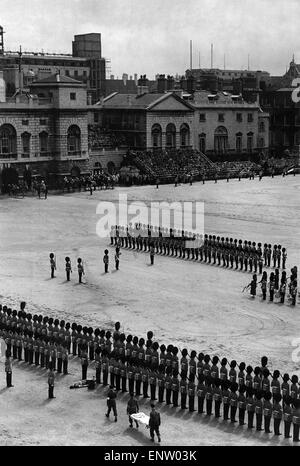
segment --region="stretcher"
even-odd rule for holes
[[[149,424],[150,417],[144,413],[140,412],[139,413],[135,413],[130,415],[131,419],[145,425],[146,428],[147,426],[148,428]]]

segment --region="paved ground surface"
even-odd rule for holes
[[[87,193],[80,193],[51,196],[46,201],[34,198],[16,199],[0,198],[0,301],[19,307],[19,300],[24,299],[32,313],[39,313],[95,327],[112,329],[114,322],[120,320],[123,332],[145,337],[150,328],[158,341],[209,353],[257,365],[263,353],[269,357],[271,368],[299,374],[299,363],[292,358],[294,340],[300,337],[299,302],[295,309],[288,304],[261,302],[260,292],[254,301],[242,289],[251,279],[250,273],[227,270],[211,265],[187,262],[179,259],[155,256],[155,267],[149,267],[149,254],[122,250],[120,272],[115,272],[111,262],[109,274],[103,275],[102,255],[109,242],[96,236],[96,224],[100,217],[95,213],[99,201],[116,201],[120,193],[127,193],[132,202],[153,200],[176,201],[198,200],[205,202],[205,232],[245,240],[280,244],[288,249],[288,270],[299,263],[300,186],[299,176],[248,181],[247,180],[177,186],[119,188],[112,191],[98,191],[91,196]],[[105,394],[102,386],[92,393],[84,389],[69,390],[69,385],[80,378],[81,369],[78,360],[70,361],[70,375],[57,377],[55,390],[57,399],[47,401],[47,378],[45,370],[25,367],[24,363],[14,365],[13,379],[15,387],[8,390],[5,386],[3,356],[0,369],[3,375],[0,385],[0,445],[36,444],[45,445],[149,445],[149,433],[145,428],[129,429],[126,414],[127,395],[119,398],[119,421],[115,423],[105,418]],[[290,444],[285,439],[275,440],[272,435],[249,433],[247,429],[229,425],[162,405],[162,437],[164,445],[216,445]],[[74,269],[77,256],[84,258],[86,273],[85,284],[77,285],[77,274],[73,273],[71,282],[65,282],[64,258],[67,254],[71,257]],[[57,258],[57,276],[53,281],[49,277],[49,251],[55,251]],[[141,402],[141,410],[148,412],[150,406]],[[95,369],[91,365],[87,375],[93,375]]]

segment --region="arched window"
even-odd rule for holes
[[[109,161],[107,165],[107,169],[109,173],[110,174],[114,174],[116,172],[116,168],[114,162],[110,161],[110,163]]]
[[[176,129],[175,125],[170,123],[170,124],[167,125],[166,130],[166,147],[171,148],[176,148]]]
[[[242,152],[242,133],[240,132],[236,134],[236,151],[238,152]]]
[[[7,158],[16,156],[17,152],[17,137],[15,128],[11,125],[9,124],[5,124],[0,127],[0,153],[2,156]]]
[[[77,125],[73,125],[69,127],[67,135],[67,146],[68,154],[71,155],[80,155],[81,149],[81,133],[80,129]]]
[[[45,131],[44,131],[39,134],[39,140],[40,154],[41,156],[45,156],[49,155],[49,136],[47,132]]]
[[[201,133],[199,136],[199,150],[203,153],[205,154],[206,148],[206,135],[205,133]]]
[[[152,147],[155,148],[161,148],[162,146],[162,130],[160,125],[158,124],[154,124],[152,127],[151,133],[152,139]]]
[[[254,133],[251,132],[247,133],[247,151],[250,153],[252,153],[253,149],[253,134]]]
[[[22,144],[22,158],[29,158],[30,156],[30,148],[31,134],[27,132],[23,132],[21,136]]]
[[[226,153],[229,146],[228,141],[228,134],[227,130],[224,126],[220,126],[216,128],[214,136],[214,142],[215,152],[219,154],[224,154]]]
[[[182,124],[180,128],[180,145],[183,147],[189,146],[190,144],[190,130],[188,125],[186,124]]]

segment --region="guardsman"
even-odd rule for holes
[[[155,253],[154,246],[153,242],[151,242],[150,249],[150,259],[151,265],[154,265],[154,259]]]
[[[276,268],[277,260],[277,245],[274,245],[273,248],[272,256],[273,262],[273,267]]]
[[[273,407],[271,401],[272,396],[271,392],[267,392],[265,393],[264,394],[264,398],[263,409],[264,419],[265,433],[271,433],[270,429],[270,425],[272,414],[272,409]]]
[[[229,392],[230,383],[228,380],[224,380],[221,385],[222,386],[222,390],[223,410],[223,418],[224,420],[228,420],[229,419],[228,414],[229,414],[230,400],[230,390]]]
[[[261,275],[262,273],[263,266],[263,262],[262,253],[260,253],[258,259],[259,274]]]
[[[67,342],[62,342],[62,358],[63,370],[63,374],[66,375],[68,374],[68,346]]]
[[[172,382],[172,376],[171,378],[172,371],[172,367],[167,365],[166,370],[165,386],[166,390],[166,404],[169,405],[171,404]]]
[[[244,260],[244,252],[242,244],[242,240],[239,240],[239,256],[240,270],[243,270]]]
[[[189,363],[189,378],[193,375],[195,379],[196,372],[196,370],[197,364],[195,359],[196,357],[196,351],[192,350],[191,353]]]
[[[228,371],[226,367],[228,360],[227,362],[227,358],[222,358],[221,363],[220,374],[220,378],[223,383],[228,377]]]
[[[243,247],[244,253],[244,268],[246,272],[248,268],[249,253],[248,242],[246,241],[244,241],[244,249]]]
[[[267,273],[268,272],[264,271],[261,279],[259,283],[261,284],[261,288],[263,297],[263,300],[266,300],[267,288]]]
[[[137,336],[134,336],[132,340],[131,358],[131,362],[137,363],[138,358],[139,345],[138,344],[139,340]]]
[[[133,338],[131,334],[130,334],[126,336],[125,353],[125,357],[127,362],[129,362],[131,360],[132,354],[131,355],[133,346],[132,341]]]
[[[109,258],[108,253],[110,252],[106,249],[104,252],[103,260],[105,273],[108,273]]]
[[[86,274],[84,273],[84,269],[83,265],[82,260],[83,259],[79,258],[77,260],[77,267],[78,271],[79,283],[82,283],[82,275]]]
[[[172,402],[174,407],[178,407],[178,400],[179,388],[178,371],[179,370],[175,369],[173,371],[172,383],[171,387],[172,391]]]
[[[115,377],[115,386],[117,391],[120,391],[121,387],[121,382],[120,365],[121,367],[120,355],[116,354],[116,356],[113,369]]]
[[[76,323],[72,323],[71,328],[72,329],[71,336],[72,348],[72,352],[73,356],[76,356],[77,354],[77,340],[78,334],[77,329],[77,325]]]
[[[262,431],[263,409],[263,400],[262,402],[263,392],[259,389],[254,391],[255,406],[256,422],[256,430],[258,431]]]
[[[17,350],[18,360],[21,361],[22,361],[22,351],[23,341],[21,333],[21,328],[18,328],[17,331],[18,336],[17,339]]]
[[[283,380],[282,384],[281,385],[281,393],[283,398],[283,402],[285,403],[285,399],[290,396],[290,387],[289,383],[288,383],[290,379],[289,374],[285,373],[282,378]]]
[[[156,369],[157,368],[151,368],[150,370],[149,368],[149,373],[148,378],[150,386],[150,397],[151,401],[155,401],[156,399],[156,393],[157,377],[158,373]]]
[[[160,364],[158,368],[158,376],[157,380],[158,388],[158,400],[161,404],[164,400],[163,397],[164,399],[165,380],[165,366]]]
[[[183,372],[182,374],[181,372],[181,378],[179,388],[181,396],[181,409],[187,409],[186,403],[187,397],[187,372]]]
[[[280,302],[283,304],[285,300],[286,288],[286,282],[282,277],[280,286],[279,290],[280,296]]]
[[[120,249],[117,247],[115,251],[115,266],[116,270],[119,270],[120,255],[121,255]]]
[[[246,405],[248,420],[248,429],[252,429],[253,427],[253,422],[255,410],[255,402],[253,398],[253,389],[250,387],[246,389]]]
[[[245,398],[246,386],[244,385],[240,385],[238,390],[239,392],[238,399],[237,399],[239,411],[238,415],[239,417],[239,425],[241,426],[245,425],[245,421],[246,403],[246,396]]]
[[[7,387],[13,387],[12,382],[12,361],[11,354],[9,350],[6,350],[5,355],[5,365],[6,379]]]
[[[48,379],[48,398],[50,399],[55,398],[54,395],[54,385],[55,377],[53,368],[51,364],[50,364],[49,368]]]
[[[293,440],[294,442],[298,442],[300,441],[299,437],[300,421],[300,401],[299,399],[295,399],[293,402],[293,406],[294,408],[292,413],[293,415],[292,419],[293,425]]]
[[[234,253],[233,251],[235,266],[236,271],[238,269],[239,261],[239,254],[238,243],[237,245],[238,241],[237,239],[234,239]]]
[[[214,393],[213,392],[212,383],[212,379],[209,374],[205,377],[206,393],[206,412],[207,416],[208,416],[212,415],[212,411],[213,397]]]
[[[65,326],[64,335],[62,338],[63,338],[66,344],[66,346],[68,350],[69,353],[71,349],[71,337],[70,326],[71,326],[69,322],[67,322]]]
[[[114,243],[115,229],[116,228],[112,225],[110,229],[110,244],[113,245]]]
[[[45,337],[45,347],[44,351],[45,357],[45,365],[46,369],[49,369],[51,363],[50,362],[50,354],[51,350],[50,339],[49,337]]]
[[[40,340],[38,334],[36,333],[34,338],[33,347],[34,353],[35,365],[38,366],[40,361],[39,362],[40,356]]]
[[[134,371],[135,389],[136,396],[140,396],[141,394],[142,373],[140,363],[137,359],[136,365],[134,366],[133,367]]]
[[[286,268],[286,264],[287,256],[286,248],[282,248],[282,269],[285,269]]]
[[[271,391],[274,399],[274,396],[280,394],[280,384],[279,380],[280,374],[278,370],[274,370],[272,377],[273,381],[272,379],[271,386]]]
[[[269,268],[271,264],[272,248],[271,244],[268,244],[267,251],[267,265]]]
[[[57,357],[57,372],[60,373],[62,372],[62,358],[63,350],[62,343],[63,342],[59,341],[57,347],[57,353],[56,351]]]
[[[286,396],[285,400],[284,401],[283,411],[284,427],[284,437],[287,438],[291,438],[290,432],[292,421],[293,416],[292,411],[293,411],[291,406],[292,402],[292,398],[290,396]]]
[[[280,278],[279,273],[279,269],[275,269],[275,290],[279,290],[279,282]]]
[[[266,267],[268,263],[268,247],[267,243],[264,243],[263,255],[264,259],[264,266]]]
[[[257,276],[255,273],[252,278],[252,280],[244,289],[244,290],[250,288],[250,294],[252,298],[255,298],[256,294],[257,282]]]
[[[221,417],[220,413],[220,409],[222,401],[222,391],[220,387],[221,385],[221,379],[218,378],[213,381],[214,386],[213,387],[213,398],[215,402],[215,417],[217,418]]]
[[[253,388],[253,378],[252,374],[253,370],[252,366],[248,365],[250,366],[247,366],[246,371],[247,374],[246,375],[245,384],[248,391],[249,388]]]
[[[54,273],[54,272],[56,269],[56,262],[54,253],[50,253],[49,255],[50,259],[51,278],[55,278]]]
[[[196,386],[195,388],[195,376],[194,374],[190,374],[187,388],[189,399],[189,412],[193,412],[195,411],[194,407],[195,395]]]
[[[95,350],[95,361],[96,379],[96,383],[99,384],[101,383],[101,348],[99,347],[98,346]]]
[[[197,370],[197,376],[199,379],[199,376],[203,374],[203,368],[204,364],[203,359],[204,359],[204,355],[201,351],[198,355]]]
[[[219,360],[218,356],[214,356],[212,359],[212,365],[210,369],[210,375],[212,379],[212,383],[214,384],[214,381],[219,378],[219,369],[217,365],[219,361]]]
[[[28,350],[29,364],[33,364],[33,357],[34,353],[33,348],[33,332],[31,331],[29,331],[28,336]]]
[[[203,374],[202,373],[199,375],[198,376],[197,394],[198,400],[198,413],[201,414],[205,411],[203,411],[204,405],[204,401],[206,397],[207,386],[205,383],[205,379]]]
[[[298,376],[296,375],[292,375],[291,379],[290,394],[291,398],[292,396],[293,401],[298,398],[298,385],[297,387],[298,381]]]
[[[149,340],[149,338],[146,342],[146,348],[144,356],[145,363],[147,367],[150,367],[151,365],[152,347],[152,340]]]
[[[46,346],[45,338],[41,337],[39,347],[40,362],[41,368],[44,368],[45,366],[45,344]]]
[[[238,382],[239,388],[245,385],[245,372],[246,366],[245,362],[241,362],[238,367],[239,367],[238,378]]]
[[[129,393],[134,393],[134,379],[135,369],[133,364],[132,364],[130,360],[127,364],[127,371],[128,385],[128,389]]]
[[[274,272],[271,272],[269,280],[269,290],[270,298],[270,302],[273,302],[274,298],[275,284],[275,277]]]
[[[210,378],[211,371],[211,367],[209,363],[210,361],[210,357],[207,353],[204,357],[203,374],[205,378],[205,380]]]
[[[280,404],[281,399],[282,401],[282,396],[279,394],[275,394],[273,397],[273,410],[274,430],[274,435],[278,435],[277,436],[281,435],[280,431],[280,425],[282,418],[283,413],[282,412],[282,408]]]
[[[70,257],[66,256],[68,257],[65,257],[65,263],[66,261],[65,268],[67,281],[70,281],[70,273],[72,273],[72,270]]]
[[[282,254],[281,245],[278,245],[277,248],[277,267],[280,268],[281,264],[281,256]],[[276,267],[276,264],[275,265]]]
[[[228,377],[231,384],[234,382],[236,382],[237,377],[237,373],[236,369],[237,363],[235,360],[232,360],[230,364],[230,368]]]
[[[86,344],[83,344],[81,348],[81,354],[80,354],[82,370],[82,380],[86,380],[87,378],[88,359],[88,354],[87,352],[88,348]]]
[[[140,338],[139,340],[138,347],[137,358],[139,363],[143,364],[145,360],[145,347],[144,349],[145,342],[144,338]]]
[[[257,390],[261,390],[262,386],[262,381],[261,377],[262,371],[260,367],[256,366],[254,370],[254,375],[255,373],[253,380],[253,389],[257,391]]]
[[[236,393],[238,389],[238,385],[236,382],[232,382],[230,386],[230,415],[231,423],[235,423],[236,421],[235,417],[236,415],[238,401],[238,397],[237,393]]]
[[[149,378],[149,369],[146,364],[145,361],[142,361],[141,364],[142,379],[143,385],[143,398],[149,398],[148,391],[149,381],[148,376]]]
[[[102,351],[101,363],[103,374],[103,386],[107,386],[108,384],[109,365],[108,351],[105,347]]]

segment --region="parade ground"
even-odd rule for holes
[[[114,252],[109,239],[100,238],[95,231],[100,216],[95,212],[100,201],[118,201],[119,194],[127,194],[129,201],[204,201],[205,233],[251,241],[281,245],[287,248],[287,277],[294,265],[300,266],[299,232],[300,216],[300,180],[298,176],[236,180],[188,184],[158,186],[118,187],[113,190],[52,195],[46,200],[34,197],[16,198],[0,197],[0,302],[18,310],[21,300],[27,301],[26,311],[84,325],[112,330],[116,321],[121,321],[121,332],[146,338],[147,331],[152,330],[158,342],[209,354],[258,366],[262,355],[269,356],[269,369],[300,375],[300,326],[299,297],[295,308],[287,301],[283,304],[261,300],[260,285],[255,300],[243,288],[251,282],[251,272],[238,271],[203,263],[156,255],[154,266],[150,266],[149,253],[121,249],[120,271],[115,271]],[[6,388],[2,345],[0,380],[0,445],[151,445],[149,433],[142,425],[138,430],[129,428],[126,410],[128,395],[120,394],[117,399],[118,423],[106,419],[106,393],[102,385],[92,392],[86,389],[70,390],[69,386],[81,378],[80,360],[70,355],[69,375],[56,375],[54,400],[48,400],[47,370],[36,367],[30,367],[23,362],[13,362],[13,388]],[[162,404],[158,406],[162,421],[161,429],[162,445],[292,445],[293,441],[234,425]],[[76,267],[77,257],[83,258],[85,269],[84,283],[79,285]],[[55,252],[57,263],[56,278],[50,279],[49,252]],[[70,283],[65,280],[65,256],[71,257],[73,272]],[[107,247],[110,253],[109,274],[104,274],[103,253]],[[141,399],[140,410],[149,414],[151,402]],[[87,368],[89,379],[95,374],[94,363]],[[264,268],[269,274],[273,269]]]

